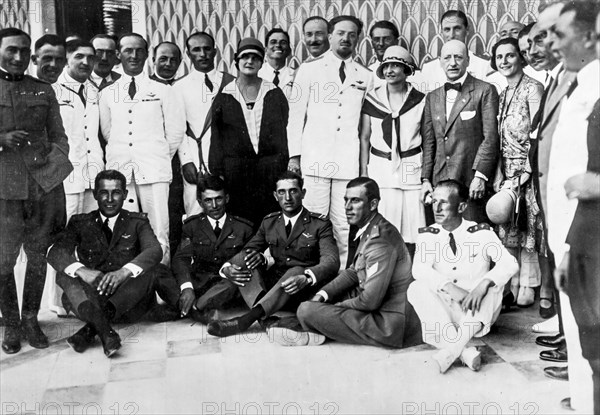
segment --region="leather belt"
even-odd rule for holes
[[[384,158],[391,161],[392,157],[392,156],[391,152],[385,152],[376,148],[372,147],[371,146],[370,153],[378,157]],[[400,158],[407,158],[418,154],[422,152],[422,150],[420,146],[404,151],[400,152]]]

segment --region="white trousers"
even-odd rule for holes
[[[581,414],[593,414],[593,387],[592,370],[590,364],[583,356],[577,324],[571,308],[570,300],[566,293],[559,291],[564,332],[567,346],[568,356],[569,389],[570,391],[571,407]]]
[[[138,184],[133,181],[127,185],[128,192],[127,199],[123,207],[128,210],[135,212],[142,212],[147,213],[150,224],[163,250],[163,258],[161,262],[166,265],[170,264],[169,225],[168,200],[169,188],[169,182],[164,182],[145,184]]]
[[[199,214],[203,211],[197,199],[197,185],[188,183],[184,177],[183,182],[184,185],[183,194],[184,207],[186,218],[195,215]]]
[[[350,180],[322,178],[315,176],[305,175],[304,186],[306,190],[306,195],[304,199],[304,207],[312,212],[324,215],[328,215],[332,223],[334,235],[339,250],[341,267],[345,268],[347,253],[349,226],[346,219],[345,210],[344,197],[347,185]]]

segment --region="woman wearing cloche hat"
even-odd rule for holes
[[[286,128],[288,120],[288,103],[282,91],[272,83],[258,77],[258,71],[262,66],[265,54],[263,45],[257,39],[245,38],[239,42],[234,59],[238,74],[236,81],[229,84],[215,98],[212,110],[211,144],[209,155],[209,168],[211,173],[224,177],[228,185],[230,199],[228,210],[231,214],[241,216],[250,220],[258,227],[265,215],[280,208],[271,193],[277,176],[287,169],[288,153]]]
[[[425,103],[425,95],[414,88],[407,80],[417,68],[409,52],[401,46],[391,46],[386,51],[376,73],[379,78],[385,79],[386,83],[378,87],[367,96],[363,108],[361,136],[361,172],[374,179],[379,185],[381,192],[381,199],[379,209],[383,216],[397,227],[413,254],[419,227],[425,226],[425,217],[424,208],[420,200],[422,152],[421,147],[420,122]]]

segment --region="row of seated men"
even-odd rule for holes
[[[163,321],[187,316],[208,326],[209,335],[224,337],[242,333],[257,321],[278,343],[286,346],[322,344],[326,338],[347,343],[400,348],[414,346],[423,340],[441,349],[434,356],[443,374],[459,357],[472,370],[480,369],[481,358],[477,349],[465,346],[472,337],[485,335],[500,312],[503,286],[518,269],[517,261],[505,249],[489,226],[464,220],[461,215],[467,207],[468,190],[458,182],[450,180],[438,184],[433,194],[436,224],[422,229],[413,264],[400,232],[378,212],[379,186],[372,179],[361,177],[351,180],[346,189],[344,200],[347,222],[358,229],[350,266],[339,273],[340,261],[331,223],[327,217],[310,212],[301,204],[305,194],[302,177],[291,171],[283,172],[274,184],[273,196],[282,209],[266,216],[254,234],[250,221],[227,213],[229,198],[224,181],[216,176],[208,176],[198,181],[198,200],[205,212],[191,217],[184,222],[182,243],[173,257],[171,270],[161,263],[162,250],[145,215],[122,209],[127,194],[125,177],[117,171],[107,170],[97,175],[94,193],[99,209],[87,214],[75,215],[49,251],[48,261],[58,272],[57,281],[65,292],[63,301],[86,325],[66,340],[75,351],[84,352],[99,336],[106,356],[110,357],[121,348],[119,336],[111,327],[112,322],[132,322],[144,317]],[[227,320],[218,319],[218,311],[244,303],[249,310],[243,315]],[[293,311],[297,317],[277,317],[279,310]],[[166,301],[164,306],[155,305],[155,291]]]

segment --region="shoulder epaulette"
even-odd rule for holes
[[[84,220],[90,218],[88,219],[93,219],[97,217],[98,217],[98,215],[96,211],[91,212],[82,214],[75,214],[69,219],[72,221]]]
[[[202,214],[198,214],[187,217],[183,222],[184,224],[200,218],[204,216],[204,214],[200,213]]]
[[[277,212],[273,212],[265,216],[264,219],[272,218],[277,216],[281,214],[281,212],[279,211],[275,211]]]
[[[319,214],[319,213],[310,212],[310,216],[324,221],[329,220],[328,215]]]
[[[489,224],[485,223],[480,223],[476,225],[474,225],[472,226],[467,229],[469,233],[474,233],[481,230],[491,230],[491,228]]]
[[[130,210],[129,215],[129,217],[132,218],[136,218],[141,219],[148,220],[148,216],[147,213],[141,212],[131,212]]]
[[[251,227],[255,226],[254,225],[253,222],[245,218],[233,215],[231,215],[232,219],[234,219],[239,222],[243,223]]]
[[[428,227],[422,227],[418,229],[418,232],[421,233],[428,233],[437,234],[441,231],[439,229],[431,226],[426,226]]]
[[[32,80],[36,82],[44,84],[51,85],[50,83],[41,79],[25,74],[24,77]]]

